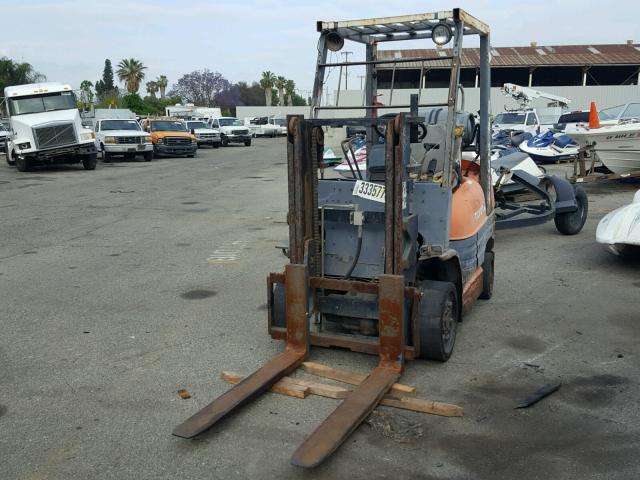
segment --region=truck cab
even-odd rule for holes
[[[186,123],[187,128],[196,138],[198,146],[204,145],[208,145],[218,149],[221,144],[221,139],[220,130],[212,128],[203,120],[187,120]]]
[[[131,118],[106,118],[100,119],[95,121],[96,144],[97,148],[102,152],[103,161],[109,161],[115,156],[122,156],[126,159],[135,159],[136,155],[142,155],[145,161],[151,161],[153,157],[153,147],[151,135],[143,131],[134,116]]]
[[[197,140],[195,136],[188,131],[185,122],[175,117],[150,117],[143,120],[142,124],[143,130],[151,135],[153,147],[154,156],[158,156],[162,154],[169,155],[185,155],[188,157],[194,157],[197,149]]]
[[[239,119],[232,117],[214,117],[209,120],[209,126],[220,131],[222,145],[226,146],[232,143],[244,143],[245,146],[251,146],[251,134],[248,127],[245,126]]]
[[[82,162],[85,169],[93,171],[96,167],[96,149],[94,141],[95,135],[92,130],[83,126],[76,102],[76,98],[70,85],[57,82],[49,82],[6,87],[4,91],[9,117],[9,125],[10,129],[6,144],[7,149],[6,156],[9,165],[15,165],[19,171],[28,171],[32,166],[40,164],[69,164]]]
[[[493,123],[493,130],[495,134],[499,131],[528,132],[535,136],[540,133],[541,123],[539,118],[535,110],[523,111],[510,111],[497,114]]]
[[[273,137],[286,134],[286,128],[279,125],[273,122],[273,117],[268,117],[249,117],[245,118],[244,123],[249,129],[253,137],[264,136]]]

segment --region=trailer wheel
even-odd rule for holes
[[[420,358],[429,359],[444,362],[450,358],[454,347],[460,308],[459,298],[455,284],[451,282],[429,281],[422,281],[423,296],[421,304],[419,332],[420,338]]]
[[[94,170],[96,169],[97,161],[97,155],[95,154],[91,154],[84,156],[82,159],[82,163],[85,170]]]
[[[23,172],[29,171],[31,169],[32,163],[30,159],[26,157],[22,157],[18,156],[15,160],[15,164],[18,170],[18,171]]]
[[[479,298],[484,299],[491,299],[493,291],[494,275],[494,251],[486,251],[484,261],[482,266],[483,270],[483,288]]]
[[[554,222],[558,231],[565,235],[574,235],[579,233],[582,229],[586,221],[588,214],[588,200],[587,195],[584,189],[580,187],[575,187],[575,196],[578,207],[576,211],[563,213],[555,213]]]

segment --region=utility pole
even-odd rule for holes
[[[348,68],[346,65],[344,69],[345,73],[345,90],[348,90]],[[352,54],[354,53],[350,51],[341,52],[341,54],[345,56],[345,62],[348,62],[348,57],[351,53]]]

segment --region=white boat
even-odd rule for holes
[[[596,241],[607,246],[608,250],[617,255],[640,254],[640,189],[635,194],[631,204],[621,207],[609,213],[599,222],[596,233]]]
[[[597,157],[605,167],[614,173],[619,174],[635,171],[640,171],[640,103],[629,103],[601,110],[598,114],[600,128],[590,128],[586,125],[580,124],[567,128],[566,133],[582,148],[592,145]]]
[[[578,127],[567,133],[581,148],[591,145],[601,163],[613,173],[620,174],[635,171],[640,171],[640,119],[628,120],[612,125],[605,125],[598,128]]]

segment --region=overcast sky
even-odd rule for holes
[[[416,0],[392,1],[384,0],[183,0],[83,0],[0,0],[0,55],[30,63],[50,80],[67,82],[77,87],[84,78],[94,82],[101,77],[104,59],[109,58],[115,66],[122,58],[135,57],[147,66],[147,80],[165,74],[172,85],[183,73],[206,68],[219,72],[232,82],[258,80],[262,71],[269,70],[294,80],[300,90],[309,90],[312,84],[317,37],[316,20],[342,20],[406,14],[449,9],[458,5],[491,26],[492,46],[520,46],[536,40],[539,45],[622,43],[631,38],[640,44],[640,2],[636,0],[564,0],[528,2],[471,0],[459,0],[455,2]],[[431,40],[411,41],[412,48],[432,48]],[[352,71],[349,88],[359,86],[358,71]],[[347,45],[345,51],[358,50]]]

